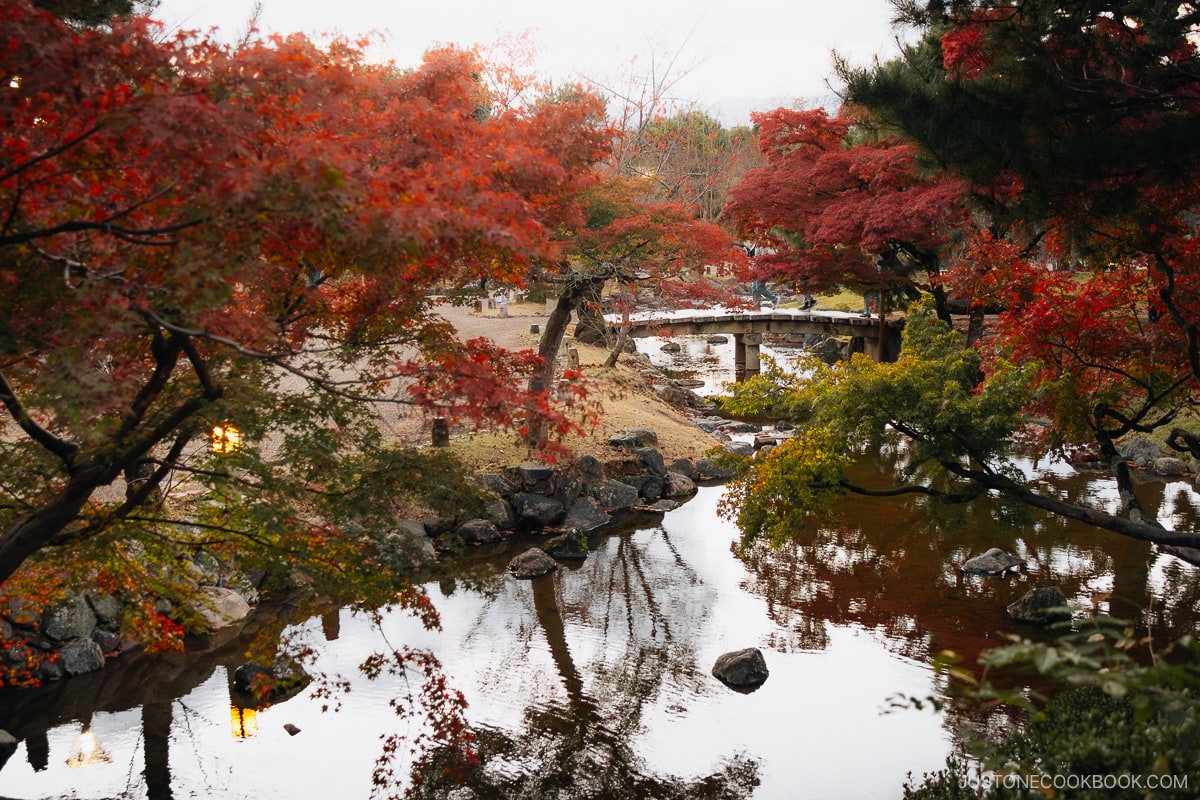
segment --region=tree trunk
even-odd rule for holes
[[[603,346],[609,342],[609,331],[602,312],[602,293],[605,280],[589,281],[582,289],[575,308],[579,316],[579,321],[573,334],[577,341],[592,345]]]
[[[617,363],[629,340],[629,332],[631,328],[631,309],[634,298],[627,294],[623,299],[622,320],[609,355],[604,364],[605,368],[614,368]]]
[[[543,362],[543,368],[529,379],[528,390],[534,394],[548,394],[553,385],[557,367],[556,360],[572,313],[578,309],[593,287],[602,287],[605,279],[592,279],[564,285],[554,308],[546,321],[538,351],[539,356]],[[547,436],[547,426],[544,418],[535,417],[528,420],[526,438],[528,444],[538,448],[545,443]]]
[[[624,350],[629,340],[629,333],[631,326],[628,319],[627,314],[618,331],[615,343],[604,363],[605,368],[614,368],[618,362],[620,355]]]
[[[937,317],[948,325],[952,325],[952,315],[949,304],[949,296],[939,281],[932,286],[930,290],[935,302],[935,312]]]
[[[121,474],[120,466],[102,466],[88,465],[78,470],[68,482],[60,495],[31,514],[15,521],[0,537],[0,587],[17,571],[27,558],[47,546],[69,525],[75,521],[97,487],[109,484]]]
[[[973,347],[982,340],[984,329],[985,314],[983,304],[976,302],[972,302],[969,311],[969,317],[966,341],[967,347]]]

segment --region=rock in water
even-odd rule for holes
[[[963,563],[960,569],[964,573],[987,574],[991,575],[1000,574],[1014,568],[1025,566],[1026,562],[1022,559],[1006,553],[998,548],[991,548],[983,554],[970,559]]]
[[[763,656],[759,648],[748,648],[742,650],[729,652],[718,657],[712,669],[712,674],[726,684],[734,688],[741,689],[757,688],[770,676]]]
[[[557,569],[557,562],[549,555],[539,548],[531,548],[511,559],[507,569],[518,579],[531,579],[543,576]]]
[[[1067,598],[1059,587],[1033,588],[1021,598],[1007,607],[1007,611],[1014,620],[1045,624],[1070,619],[1072,615],[1067,606]]]

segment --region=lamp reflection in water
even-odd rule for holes
[[[257,727],[256,709],[252,707],[248,708],[240,708],[236,706],[231,706],[231,725],[233,736],[238,739],[251,738],[257,734]]]
[[[67,766],[74,768],[81,768],[111,762],[111,757],[100,745],[94,733],[85,727],[73,744],[66,762]]]

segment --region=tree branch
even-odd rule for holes
[[[1136,539],[1162,545],[1200,548],[1200,533],[1188,533],[1169,530],[1156,523],[1140,522],[1042,495],[996,473],[965,468],[958,464],[943,464],[950,472],[960,477],[977,483],[987,489],[993,489],[1033,507],[1047,511],[1053,514]]]
[[[78,450],[78,445],[56,436],[35,422],[21,403],[4,374],[0,370],[0,400],[21,429],[32,439],[69,466]]]

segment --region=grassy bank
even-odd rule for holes
[[[588,453],[605,462],[621,456],[621,451],[607,445],[608,439],[615,434],[634,428],[650,429],[658,435],[660,450],[668,462],[677,458],[697,459],[719,443],[713,436],[698,429],[683,411],[661,400],[630,359],[624,357],[615,368],[602,367],[608,352],[600,348],[577,344],[584,384],[588,392],[586,403],[576,409],[575,417],[584,426],[584,433],[569,436],[561,442],[567,451],[559,460],[569,460]],[[469,432],[455,431],[451,435],[450,450],[468,466],[477,471],[515,465],[532,458],[542,458],[522,442],[516,431]],[[586,420],[587,412],[594,412],[595,418],[591,423]]]

